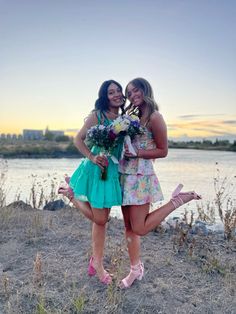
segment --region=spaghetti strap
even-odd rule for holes
[[[96,114],[97,116],[99,126],[100,124],[104,124],[105,122],[105,125],[109,124],[109,120],[106,115],[103,111],[98,110]]]
[[[108,123],[109,125],[109,120],[103,110],[101,113],[104,118],[104,122]]]
[[[143,127],[147,127],[148,122],[149,124],[150,118],[144,123]]]
[[[97,117],[99,126],[101,123],[101,111],[100,110],[96,112]]]

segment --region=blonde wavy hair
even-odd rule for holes
[[[142,91],[143,97],[144,97],[144,101],[147,106],[148,110],[148,120],[153,112],[155,111],[159,111],[158,105],[155,100],[152,88],[150,84],[146,79],[142,78],[135,78],[128,83],[125,90],[125,95],[128,99],[128,93],[127,88],[129,84],[131,84],[136,88],[137,88]],[[130,103],[126,109],[124,110],[130,114],[135,114],[141,117],[141,111],[131,103]]]

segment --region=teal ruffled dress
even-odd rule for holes
[[[113,206],[120,206],[122,203],[122,194],[119,179],[118,167],[118,163],[115,163],[109,155],[108,159],[107,174],[106,180],[101,180],[101,169],[87,158],[84,158],[80,164],[71,177],[69,185],[72,189],[74,193],[75,199],[86,202],[90,203],[91,207],[96,208],[110,208]],[[120,160],[123,144],[123,142],[120,142],[113,150],[110,154]],[[102,148],[97,146],[92,146],[91,152],[95,155],[99,154],[102,150]],[[106,126],[112,123],[112,120],[109,120],[103,113],[104,119],[102,124]],[[98,113],[98,124],[101,124],[101,113]]]

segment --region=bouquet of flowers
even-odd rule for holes
[[[135,157],[137,154],[132,145],[132,141],[136,135],[142,135],[144,132],[144,128],[141,126],[139,118],[136,115],[132,114],[133,115],[129,115],[125,116],[130,120],[130,123],[125,135],[124,142],[128,147],[129,150]],[[123,148],[122,157],[123,157],[124,150]]]
[[[112,151],[118,144],[120,142],[125,140],[129,146],[131,146],[131,139],[133,139],[136,134],[142,134],[142,128],[140,125],[138,117],[134,116],[123,115],[114,120],[111,124],[107,126],[101,125],[96,125],[92,127],[88,130],[86,139],[86,143],[89,147],[96,146],[101,147],[101,153],[107,156],[111,156],[113,162],[118,163],[117,159],[112,155]],[[101,177],[104,181],[106,178],[106,167],[105,167]],[[132,147],[130,147],[130,150],[132,153]]]
[[[100,154],[106,155],[107,157],[110,156],[114,162],[118,163],[118,161],[112,154],[112,150],[117,146],[119,142],[123,140],[124,132],[129,128],[130,122],[127,117],[120,116],[112,122],[114,123],[107,126],[101,125],[96,125],[92,127],[88,130],[86,139],[86,143],[89,147],[96,146],[101,148]],[[107,172],[106,166],[102,172],[101,179],[105,180]]]
[[[144,132],[144,128],[141,126],[139,118],[135,115],[133,114],[131,115],[126,115],[126,117],[130,120],[130,124],[128,130],[125,132],[127,133],[126,135],[130,136],[131,140],[133,140],[136,135],[142,135]]]

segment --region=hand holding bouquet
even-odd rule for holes
[[[135,155],[136,153],[130,141],[138,134],[143,134],[143,129],[140,124],[138,117],[134,115],[128,116],[130,115],[123,115],[115,119],[111,124],[107,126],[101,125],[96,125],[90,128],[87,133],[87,137],[86,142],[89,147],[96,146],[101,148],[100,154],[106,155],[106,157],[111,156],[112,160],[118,163],[117,159],[112,155],[112,150],[117,146],[119,142],[124,141],[129,148],[129,151]],[[104,181],[106,178],[106,174],[107,166],[103,169],[101,177]]]
[[[125,133],[130,125],[130,120],[125,116],[121,116],[116,119],[111,124],[107,126],[101,125],[96,125],[90,128],[87,133],[86,143],[89,147],[96,146],[101,148],[100,154],[107,156],[105,157],[111,156],[113,161],[118,163],[117,159],[112,155],[113,149],[117,146],[120,141],[122,141],[126,133]],[[101,179],[104,180],[106,179],[106,175],[107,165],[102,172]]]
[[[128,129],[126,130],[126,134],[124,138],[124,147],[127,146],[129,151],[132,155],[136,156],[137,154],[134,148],[131,143],[135,136],[138,135],[142,135],[144,132],[144,128],[141,126],[139,118],[137,116],[133,114],[134,115],[126,115],[127,119],[129,119],[130,123]],[[125,149],[126,148],[123,148],[122,157],[123,157]]]
[[[126,135],[130,136],[130,139],[133,140],[136,135],[142,135],[144,132],[144,128],[141,126],[139,118],[135,115],[134,114],[130,115],[126,115],[127,119],[131,120],[130,121],[130,124],[127,130]]]

